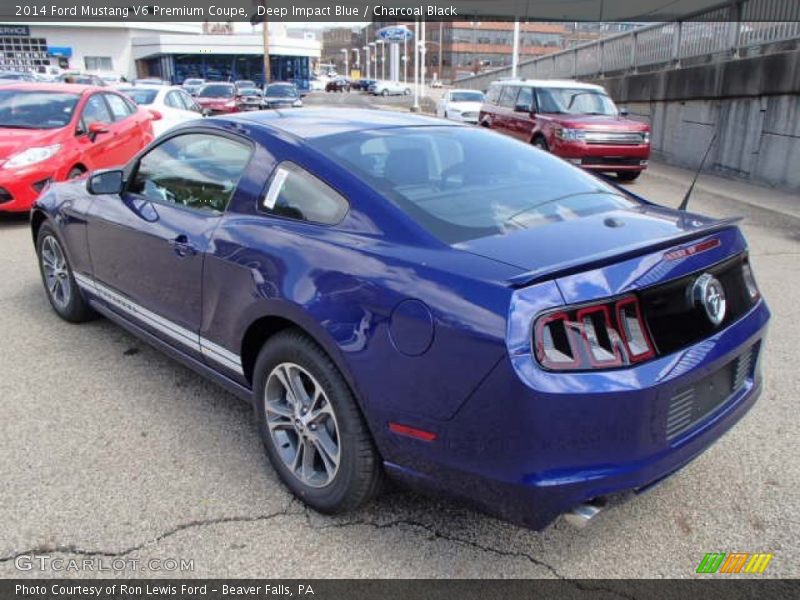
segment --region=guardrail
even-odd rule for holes
[[[714,60],[726,60],[757,52],[767,46],[800,39],[800,0],[742,0],[692,15],[690,20],[657,23],[519,63],[517,76],[525,78],[598,78],[611,74],[615,75],[680,67],[703,57],[710,57]],[[478,88],[486,87],[490,82],[511,75],[511,67],[504,67],[457,80],[459,86]]]

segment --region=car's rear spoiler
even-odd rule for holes
[[[733,226],[742,220],[742,216],[718,220],[688,232],[682,233],[653,242],[639,243],[586,256],[526,272],[515,276],[507,280],[512,287],[521,287],[534,284],[548,279],[552,279],[603,266],[611,260],[620,261],[663,249],[669,248],[681,243],[690,241]],[[690,214],[686,214],[687,220],[694,217]]]

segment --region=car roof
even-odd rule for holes
[[[279,130],[300,138],[308,139],[353,132],[393,128],[428,126],[451,127],[462,127],[458,123],[416,114],[371,109],[327,108],[305,108],[301,110],[284,111],[278,110],[246,112],[224,117],[225,120],[242,121]]]
[[[5,85],[1,88],[4,90],[37,91],[56,92],[71,93],[79,95],[89,91],[109,91],[110,88],[83,84],[59,83],[15,83]]]
[[[111,89],[121,90],[119,89],[132,90],[140,89],[145,90],[152,90],[159,91],[163,90],[180,89],[180,86],[169,86],[153,84],[146,84],[138,83],[136,84],[130,83],[117,86]]]
[[[586,83],[575,80],[552,80],[520,79],[517,80],[501,80],[492,82],[492,85],[523,86],[532,86],[539,87],[585,89],[604,90],[603,86]]]
[[[476,93],[482,94],[483,92],[479,90],[471,89],[449,89],[451,90],[447,90],[447,92],[454,93],[459,93],[463,92]]]

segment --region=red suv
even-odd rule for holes
[[[646,167],[650,153],[650,127],[646,124],[626,118],[627,113],[618,109],[602,87],[574,81],[542,80],[514,80],[493,82],[487,92],[479,117],[480,124],[537,146],[586,169],[602,172],[615,172],[621,181],[634,181]]]
[[[118,92],[90,85],[43,84],[13,84],[0,87],[0,212],[27,212],[47,183],[78,177],[91,170],[125,164],[140,150],[153,140],[152,122],[155,116]]]

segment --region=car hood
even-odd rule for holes
[[[266,96],[264,99],[265,101],[273,103],[287,103],[291,104],[300,98],[292,97],[292,98],[280,96]]]
[[[549,113],[540,115],[567,128],[608,131],[608,130],[631,131],[649,131],[650,127],[645,123],[618,116],[594,115],[566,115]]]
[[[451,102],[447,104],[447,108],[458,110],[462,112],[478,112],[481,110],[482,104],[481,102]]]
[[[60,142],[63,134],[63,128],[55,129],[22,129],[0,128],[0,160],[4,160],[17,153],[28,148],[55,144]]]
[[[710,229],[730,223],[690,213],[645,204],[637,207],[622,208],[588,216],[571,218],[503,235],[496,235],[454,244],[456,248],[520,268],[532,278],[544,273],[550,273],[569,267],[588,266],[596,261],[603,261],[643,252],[649,248],[669,245],[704,234]]]

